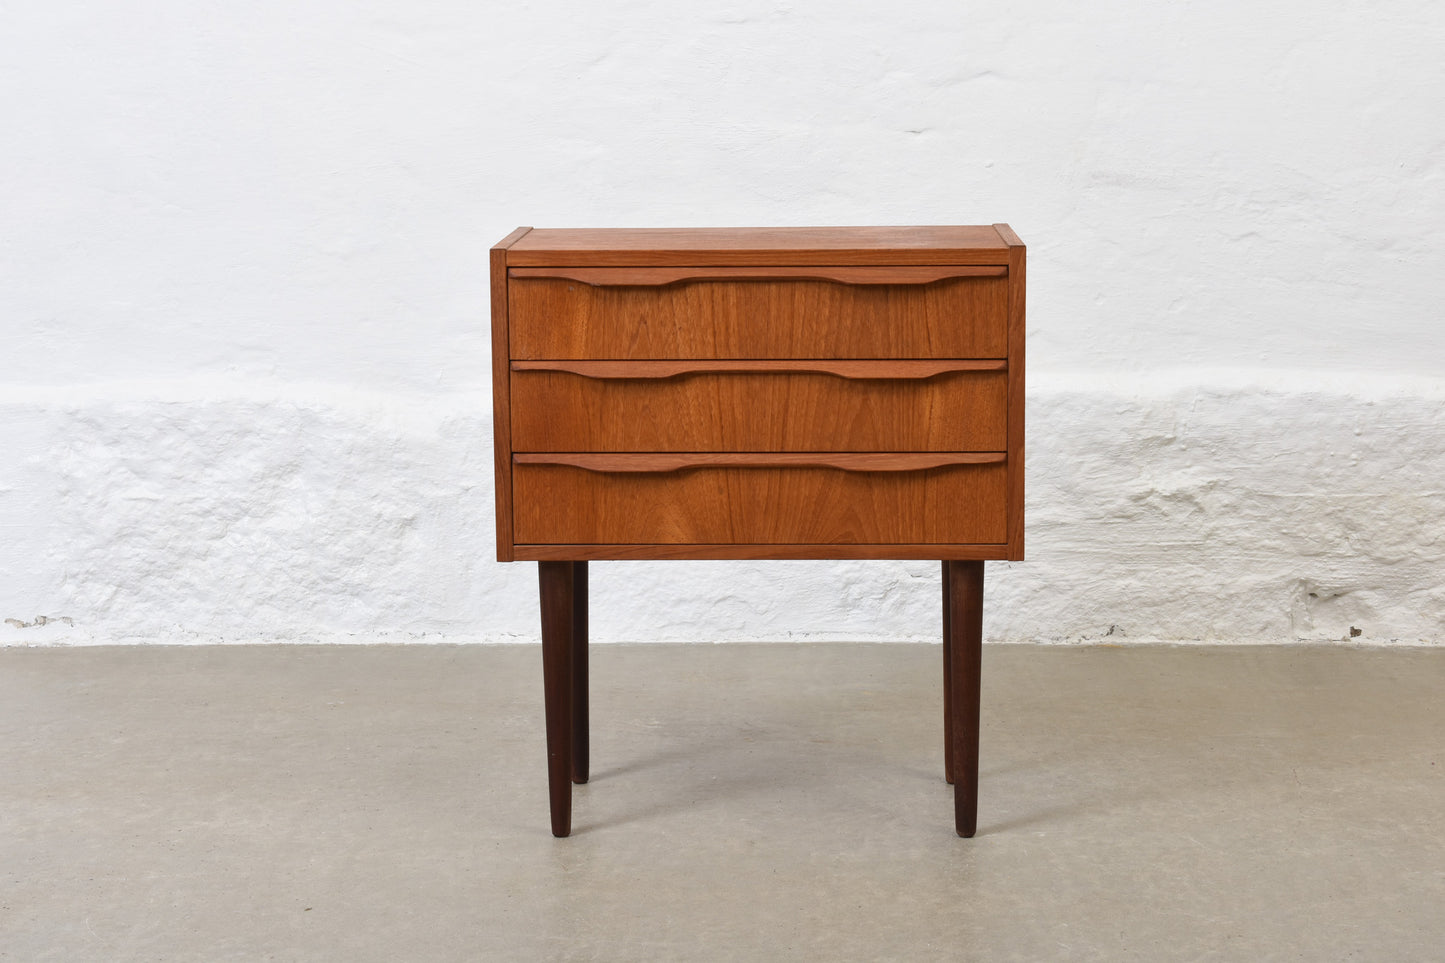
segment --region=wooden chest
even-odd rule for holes
[[[565,836],[570,824],[567,777],[586,777],[586,561],[604,559],[943,559],[946,630],[955,636],[946,643],[947,767],[971,797],[976,769],[977,671],[955,670],[960,647],[976,649],[982,597],[982,560],[1023,558],[1024,245],[1007,225],[972,227],[589,230],[518,229],[491,251],[498,558],[540,562],[554,831]],[[959,686],[973,691],[972,730],[957,710]],[[959,800],[959,833],[972,835],[972,800]],[[951,599],[961,595],[978,602],[950,619]],[[973,743],[973,763],[956,758],[960,741]]]

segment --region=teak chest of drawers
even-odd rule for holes
[[[585,230],[518,229],[491,250],[498,559],[539,562],[551,822],[555,836],[570,834],[571,783],[588,779],[586,561],[602,559],[942,559],[946,774],[954,784],[956,832],[973,836],[976,815],[983,560],[1023,558],[1024,245],[1006,224],[972,227]]]

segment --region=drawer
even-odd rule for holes
[[[772,544],[1005,543],[1006,470],[1002,455],[937,454],[755,455],[740,453],[704,455],[639,455],[635,454],[515,455],[513,469],[515,542],[535,544]]]
[[[1003,362],[860,361],[830,362],[560,362],[515,362],[511,373],[513,449],[526,452],[551,451],[1001,451],[1005,449],[1007,377]]]
[[[1008,277],[1003,266],[845,267],[829,268],[510,268],[507,286],[510,351],[512,359],[640,359],[1003,358],[1007,356]]]

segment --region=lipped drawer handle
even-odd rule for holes
[[[921,380],[958,372],[1004,371],[1008,368],[1006,359],[960,360],[909,360],[888,361],[812,360],[648,360],[641,361],[589,360],[541,360],[511,361],[510,368],[514,371],[562,372],[593,379],[616,380],[659,380],[691,375],[722,373],[784,373],[821,374],[856,380]]]
[[[704,468],[826,468],[852,472],[908,472],[960,466],[1003,463],[1007,458],[1004,452],[809,453],[805,452],[749,453],[615,453],[582,452],[578,453],[515,453],[514,464],[566,466],[602,473],[665,473]]]
[[[544,267],[519,267],[509,269],[509,277],[516,279],[536,278],[574,281],[598,287],[627,286],[662,286],[691,281],[760,281],[764,280],[823,281],[854,285],[923,285],[956,278],[1005,276],[1008,270],[1006,265],[961,266],[957,265],[934,266],[742,267],[638,267],[634,268]]]

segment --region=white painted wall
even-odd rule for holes
[[[535,577],[529,565],[493,562],[485,249],[516,226],[1011,223],[1030,245],[1029,562],[990,565],[988,636],[1012,640],[1345,638],[1445,642],[1445,127],[1445,8],[1422,0],[1316,5],[1301,0],[1071,3],[655,2],[475,4],[452,0],[69,3],[8,6],[0,55],[0,619],[68,618],[41,626],[0,625],[0,642],[534,638]],[[934,632],[937,566],[925,563],[606,563],[593,566],[598,639],[921,638]]]

